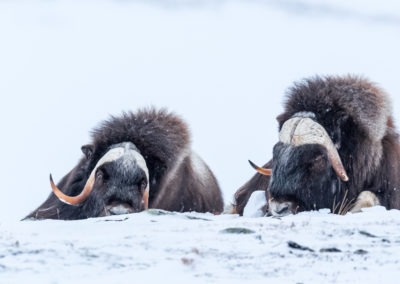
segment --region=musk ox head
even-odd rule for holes
[[[81,210],[85,212],[88,216],[100,216],[126,214],[142,211],[148,208],[149,188],[149,174],[146,162],[140,152],[131,141],[112,145],[108,148],[106,153],[99,159],[90,174],[81,193],[76,196],[69,196],[65,194],[55,185],[51,176],[50,177],[51,186],[54,194],[64,203],[75,206],[82,206]],[[82,147],[89,159],[92,152],[91,145]]]
[[[321,125],[316,122],[313,113],[299,113],[285,122],[282,127],[280,133],[280,142],[275,145],[273,151],[273,174],[270,185],[270,212],[273,214],[284,214],[287,212],[293,212],[323,208],[331,208],[335,197],[336,189],[341,183],[349,180],[336,147],[326,131]]]
[[[349,76],[345,77],[317,77],[303,81],[294,85],[288,93],[284,111],[277,119],[279,123],[279,142],[274,145],[270,173],[265,169],[257,168],[260,173],[270,176],[267,194],[269,201],[269,214],[280,216],[301,211],[328,208],[337,213],[341,210],[350,210],[361,191],[370,190],[379,196],[379,185],[388,173],[382,174],[382,165],[386,156],[384,147],[386,139],[393,139],[398,146],[397,137],[394,133],[391,115],[390,101],[383,91],[367,80],[357,77]],[[397,155],[399,151],[395,151],[392,155]]]

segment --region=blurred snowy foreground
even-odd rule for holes
[[[182,214],[153,210],[135,214],[75,221],[27,221],[0,225],[0,283],[244,283],[321,283],[396,283],[400,277],[400,210],[388,211],[381,207],[375,207],[358,214],[349,214],[345,216],[332,215],[325,211],[303,213],[282,218],[251,218],[228,215],[213,216],[209,214],[189,213]]]

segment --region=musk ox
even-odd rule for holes
[[[400,209],[400,156],[399,137],[395,128],[391,112],[391,103],[384,91],[366,79],[354,76],[341,77],[329,76],[327,77],[316,77],[296,83],[288,92],[283,113],[277,117],[279,125],[279,142],[274,145],[272,159],[261,168],[253,165],[258,172],[235,193],[236,212],[242,214],[250,195],[256,190],[265,190],[268,201],[265,208],[269,215],[280,216],[298,212],[328,208],[335,213],[358,212],[362,208],[380,204],[388,209]]]
[[[88,145],[82,146],[83,156],[75,167],[55,185],[50,175],[50,182],[53,191],[42,205],[27,216],[27,218],[44,219],[63,219],[68,220],[138,212],[150,208],[156,208],[179,212],[190,211],[220,213],[223,209],[223,199],[218,183],[212,172],[202,159],[193,152],[190,147],[190,137],[187,125],[177,116],[165,110],[158,110],[151,108],[132,113],[124,113],[118,117],[113,117],[101,123],[92,133],[92,142]]]

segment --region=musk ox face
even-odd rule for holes
[[[61,192],[55,185],[51,178],[51,183],[54,194],[63,202],[74,206],[79,206],[80,212],[87,217],[97,217],[101,216],[125,214],[137,212],[147,209],[148,205],[149,189],[149,173],[144,159],[134,144],[129,142],[112,145],[108,148],[106,153],[98,160],[87,181],[82,191],[79,195],[74,197],[68,196]],[[86,146],[82,149],[90,161],[92,151],[89,146]]]
[[[277,215],[281,216],[302,211],[324,208],[332,208],[338,191],[337,188],[340,184],[335,172],[330,163],[326,149],[320,145],[310,145],[294,146],[285,144],[281,142],[275,145],[273,152],[274,159],[270,184],[269,189],[270,200],[269,205],[269,212],[273,215]]]
[[[346,183],[349,179],[340,157],[338,150],[341,144],[340,135],[335,135],[329,134],[327,130],[320,124],[316,121],[316,117],[314,113],[297,113],[284,123],[280,132],[280,140],[275,146],[273,152],[273,164],[272,175],[269,188],[270,200],[269,212],[273,215],[284,215],[306,210],[314,210],[324,208],[333,208],[335,201],[337,201],[341,192],[338,187],[340,187],[340,180]],[[334,128],[328,131],[335,134]],[[335,136],[335,143],[330,137]]]

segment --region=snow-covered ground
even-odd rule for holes
[[[280,219],[268,218],[248,218],[231,215],[215,216],[195,213],[179,214],[152,210],[136,214],[69,222],[55,221],[26,222],[15,224],[0,225],[0,283],[244,283],[397,283],[400,276],[400,210],[387,211],[383,208],[377,207],[358,214],[343,216],[333,215],[326,212],[308,212]]]
[[[0,165],[0,283],[53,283],[74,282],[129,283],[174,280],[187,283],[228,282],[297,283],[398,283],[400,267],[399,211],[387,211],[376,208],[361,214],[342,216],[313,212],[278,219],[266,218],[243,218],[227,215],[188,214],[158,215],[146,212],[130,216],[72,222],[53,221],[23,222],[18,221],[41,203],[50,192],[48,177],[50,171],[58,181],[81,157],[80,146],[88,142],[90,129],[110,115],[150,105],[168,108],[180,114],[190,125],[193,136],[193,147],[206,161],[216,174],[228,204],[234,192],[255,172],[247,163],[248,158],[261,165],[270,158],[277,136],[275,117],[281,112],[285,90],[295,81],[318,74],[361,74],[378,83],[392,97],[395,122],[399,126],[400,96],[399,68],[400,64],[400,1],[353,0],[109,0],[0,0],[0,112],[2,161]],[[229,228],[244,228],[244,234],[229,233]]]

